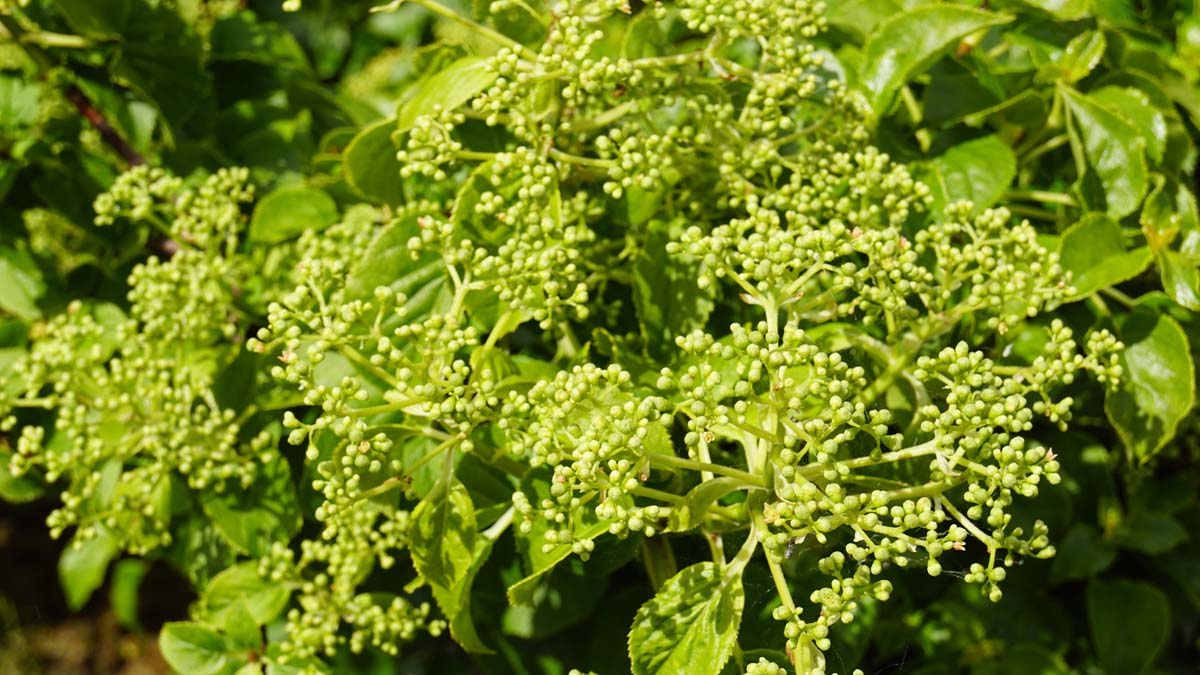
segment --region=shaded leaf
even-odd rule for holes
[[[634,291],[634,302],[648,350],[656,357],[666,359],[675,353],[674,338],[704,327],[715,305],[711,294],[696,284],[700,261],[669,255],[666,250],[670,236],[666,225],[657,221],[650,224],[644,246],[635,266]]]
[[[1101,668],[1108,674],[1136,675],[1143,672],[1166,641],[1170,624],[1170,610],[1167,598],[1162,592],[1148,583],[1122,579],[1110,580],[1094,580],[1089,583],[1086,596],[1088,622],[1094,648]]]

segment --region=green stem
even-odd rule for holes
[[[489,27],[474,21],[433,0],[407,0],[412,3],[418,5],[439,16],[459,24],[480,35],[509,48],[528,60],[536,60],[539,55],[520,43],[496,31]],[[402,5],[405,0],[395,0],[387,5],[375,8],[371,12],[394,11]]]
[[[1057,192],[1038,190],[1010,190],[1004,196],[1004,200],[1020,200],[1033,201],[1063,205],[1074,208],[1078,208],[1078,202],[1069,194]]]
[[[1137,301],[1121,291],[1114,287],[1109,287],[1100,290],[1100,292],[1106,296],[1120,303],[1126,307],[1131,309],[1135,307],[1137,303]]]
[[[764,488],[769,487],[764,478],[742,470],[718,464],[698,461],[667,454],[649,454],[647,457],[651,465],[697,471],[709,471],[713,473],[735,478],[742,480],[749,486]]]
[[[481,535],[492,541],[496,541],[506,529],[510,526],[513,521],[515,513],[515,507],[511,506]]]
[[[839,462],[839,465],[844,466],[851,470],[897,462],[933,454],[938,450],[937,440],[935,439],[911,447],[882,454],[879,459],[869,457],[859,457]],[[819,476],[823,473],[825,466],[820,464],[811,464],[798,468],[797,473],[805,478],[809,479]]]

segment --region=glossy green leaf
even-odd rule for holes
[[[1016,158],[1011,148],[996,136],[990,135],[953,146],[941,155],[930,161],[928,165],[931,174],[929,184],[934,200],[932,208],[935,213],[940,213],[948,204],[960,200],[970,200],[978,210],[990,207],[997,202],[1008,188],[1016,174]]]
[[[1136,210],[1147,190],[1147,167],[1145,153],[1145,142],[1135,128],[1117,113],[1091,98],[1068,87],[1059,87],[1060,95],[1071,114],[1072,126],[1071,140],[1082,176],[1094,174],[1103,189],[1103,203],[1098,205],[1115,218],[1123,217]]]
[[[870,100],[875,116],[882,116],[890,106],[897,91],[912,77],[922,71],[939,58],[956,48],[962,39],[978,31],[1010,21],[1011,17],[981,10],[951,5],[936,4],[921,6],[893,16],[877,26],[863,46],[863,64],[860,74],[861,85]]]
[[[1064,232],[1060,239],[1059,250],[1060,262],[1064,270],[1070,273],[1070,282],[1075,291],[1072,297],[1076,299],[1086,297],[1097,291],[1126,281],[1142,273],[1152,262],[1153,256],[1148,247],[1127,250],[1122,227],[1104,214],[1090,214]]]
[[[653,598],[639,609],[629,635],[629,651],[634,675],[676,675],[683,672],[692,675],[718,675],[731,653],[735,644],[745,600],[740,573],[730,574],[712,562],[703,562],[685,568],[665,583]]]
[[[301,516],[287,461],[276,461],[261,465],[254,481],[245,490],[232,488],[220,493],[209,491],[202,494],[201,500],[204,510],[221,533],[238,549],[252,555],[265,555],[274,542],[287,542],[300,528]]]
[[[442,110],[451,111],[468,102],[496,80],[498,73],[488,67],[489,60],[481,57],[465,57],[452,63],[444,69],[416,85],[413,92],[397,109],[397,131],[406,131],[412,128],[418,118]]]
[[[1120,357],[1123,373],[1119,388],[1108,393],[1105,404],[1108,417],[1133,457],[1144,462],[1154,455],[1174,437],[1178,425],[1189,413],[1195,403],[1194,368],[1186,334],[1175,319],[1169,316],[1139,311],[1127,315],[1120,324],[1119,336],[1126,346]]]
[[[1170,608],[1167,598],[1160,590],[1145,582],[1122,579],[1094,580],[1088,584],[1086,599],[1088,622],[1094,648],[1099,664],[1105,673],[1136,675],[1145,671],[1167,639],[1170,625]]]
[[[339,216],[336,202],[323,190],[307,187],[289,187],[277,189],[260,200],[254,212],[249,229],[249,237],[251,241],[267,244],[278,243],[295,237],[307,230],[321,230],[337,222]]]
[[[1072,84],[1082,79],[1092,72],[1104,56],[1107,45],[1103,32],[1098,31],[1088,31],[1075,36],[1067,45],[1064,50],[1061,66],[1063,74],[1063,78],[1068,84]]]
[[[1140,90],[1130,87],[1107,86],[1089,92],[1088,96],[1094,101],[1118,114],[1126,121],[1130,123],[1144,141],[1148,157],[1155,162],[1161,162],[1168,140],[1169,128],[1165,114],[1151,103],[1149,96]]]
[[[118,540],[108,530],[101,528],[94,537],[78,542],[74,541],[63,550],[58,562],[58,574],[68,605],[73,611],[77,611],[85,605],[91,596],[104,582],[109,564],[120,552]]]
[[[166,661],[173,669],[183,675],[217,675],[225,670],[232,664],[225,639],[218,633],[197,623],[187,622],[172,622],[164,625],[159,636],[159,646]]]
[[[397,121],[394,117],[379,121],[363,129],[353,138],[345,149],[343,159],[347,179],[352,189],[362,197],[375,203],[394,205],[404,202],[404,185],[400,173],[402,166],[397,158],[397,149],[391,140],[397,129]]]
[[[648,350],[656,357],[667,359],[675,352],[674,338],[704,327],[715,305],[711,294],[697,285],[699,261],[667,254],[666,247],[671,238],[666,224],[656,221],[649,224],[645,244],[634,268],[634,303]]]
[[[257,561],[246,561],[226,569],[214,577],[203,590],[202,601],[214,623],[224,623],[226,614],[237,604],[242,603],[258,626],[268,624],[278,616],[287,605],[291,592],[287,586],[263,578],[259,575]]]

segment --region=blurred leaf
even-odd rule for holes
[[[1087,591],[1087,614],[1093,645],[1101,668],[1110,675],[1137,675],[1146,669],[1167,639],[1170,623],[1170,610],[1167,598],[1160,590],[1145,582],[1122,579],[1109,580],[1094,580],[1089,583]]]
[[[1104,540],[1093,525],[1086,523],[1080,523],[1073,526],[1063,539],[1056,543],[1056,554],[1053,559],[1051,571],[1051,581],[1055,584],[1092,577],[1108,568],[1116,557],[1116,550]]]
[[[1163,553],[1175,547],[1187,539],[1187,533],[1177,521],[1169,516],[1139,510],[1135,510],[1129,514],[1114,533],[1112,539],[1119,546],[1152,555]]]
[[[1088,31],[1075,36],[1064,49],[1062,63],[1063,79],[1069,84],[1073,84],[1090,74],[1103,58],[1107,46],[1103,33],[1099,31]]]
[[[495,81],[499,74],[488,67],[488,59],[477,57],[463,57],[415,86],[413,92],[397,109],[397,130],[402,132],[411,129],[419,117],[432,114],[439,110],[452,111],[469,101]]]
[[[129,558],[118,562],[114,565],[109,592],[109,600],[114,616],[123,628],[134,631],[142,631],[139,616],[139,609],[142,581],[150,567],[145,560]]]
[[[188,675],[218,675],[232,664],[228,654],[229,648],[224,638],[218,633],[199,624],[188,622],[172,622],[164,625],[159,637],[159,646],[166,661],[177,672]]]
[[[306,230],[322,230],[338,221],[338,210],[335,201],[322,190],[306,187],[285,187],[270,193],[258,203],[251,221],[248,235],[250,240],[267,244],[278,243],[297,236]]]
[[[274,542],[288,542],[301,526],[301,516],[287,461],[278,460],[260,465],[258,473],[248,488],[242,489],[232,486],[223,492],[207,491],[200,495],[204,510],[222,534],[241,551],[256,556],[266,555]]]
[[[58,563],[59,578],[65,594],[68,606],[73,611],[77,611],[83,607],[96,589],[103,585],[109,564],[121,552],[116,537],[103,528],[98,528],[94,537],[84,540],[77,538],[63,550]]]
[[[41,272],[30,253],[26,250],[0,245],[0,309],[22,319],[31,320],[41,318],[41,312],[36,303],[47,290]]]
[[[291,592],[287,586],[263,578],[258,574],[258,562],[251,560],[230,567],[214,577],[204,589],[202,600],[213,622],[219,624],[224,623],[226,614],[237,604],[243,604],[257,625],[266,625],[275,619],[287,605]]]
[[[404,202],[404,183],[400,174],[402,166],[397,158],[397,149],[391,139],[397,128],[397,119],[393,117],[379,121],[361,130],[346,147],[343,159],[347,179],[352,188],[363,198],[376,203],[396,205]]]

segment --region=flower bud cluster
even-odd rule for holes
[[[553,379],[540,381],[525,394],[511,393],[498,425],[507,433],[509,454],[533,468],[547,467],[552,470],[550,496],[542,499],[519,492],[514,494],[514,503],[521,518],[521,532],[531,533],[535,518],[548,522],[543,547],[570,544],[574,552],[586,556],[592,542],[575,537],[575,521],[586,508],[608,524],[609,532],[623,537],[631,531],[654,535],[659,517],[666,514],[656,506],[638,506],[633,498],[648,475],[648,454],[657,450],[651,446],[665,440],[664,400],[633,395],[630,374],[616,365],[605,368],[589,364],[558,373]]]

